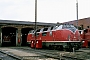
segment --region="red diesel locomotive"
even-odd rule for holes
[[[81,38],[83,39],[81,39],[82,41],[82,46],[83,48],[87,48],[90,47],[90,28],[86,28],[88,29],[80,30],[79,30]]]
[[[27,41],[29,40],[30,44],[32,48],[45,48],[54,49],[63,50],[67,50],[71,51],[74,49],[72,48],[77,49],[81,48],[81,40],[79,31],[72,25],[66,24],[59,24],[61,25],[46,28],[42,28],[37,30],[32,33],[28,34]],[[35,34],[36,32],[36,36]]]

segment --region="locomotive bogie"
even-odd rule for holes
[[[56,49],[60,50],[64,50],[67,51],[65,50],[72,51],[73,51],[73,47],[75,50],[79,50],[77,49],[81,48],[81,42],[77,42],[77,41],[74,42],[70,41],[72,42],[64,41],[60,41],[62,42],[58,41],[54,42],[56,41],[52,42],[54,41],[50,42],[42,42],[42,44],[43,48],[54,49],[58,50]]]

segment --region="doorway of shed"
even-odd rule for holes
[[[21,29],[22,37],[21,36],[22,41],[21,46],[28,46],[27,41],[27,36],[30,30],[33,30],[33,28],[23,28]]]
[[[2,30],[2,46],[16,46],[16,32],[17,28],[11,27],[3,27]]]

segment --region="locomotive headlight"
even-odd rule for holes
[[[33,44],[33,41],[32,42]]]
[[[39,41],[35,42],[38,43],[38,42]]]
[[[85,41],[82,41],[83,44]]]

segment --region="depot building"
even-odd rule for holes
[[[20,21],[6,20],[0,20],[0,46],[27,46],[27,36],[29,32],[30,31],[35,29],[35,23],[35,22],[24,21]],[[76,26],[77,26],[77,22],[78,24],[78,29],[80,30],[88,28],[90,28],[90,17],[86,18],[85,18],[77,20],[70,21],[68,22],[63,22],[66,23],[72,24]],[[36,23],[37,25],[37,29],[45,27],[55,26],[57,24],[53,23],[48,23],[38,22]]]
[[[30,30],[34,30],[35,28],[35,22],[24,21],[20,21],[6,20],[0,20],[0,46],[26,46],[27,44],[27,36]],[[36,25],[37,23],[37,28],[47,27],[55,25],[54,23],[47,23],[37,22]]]

